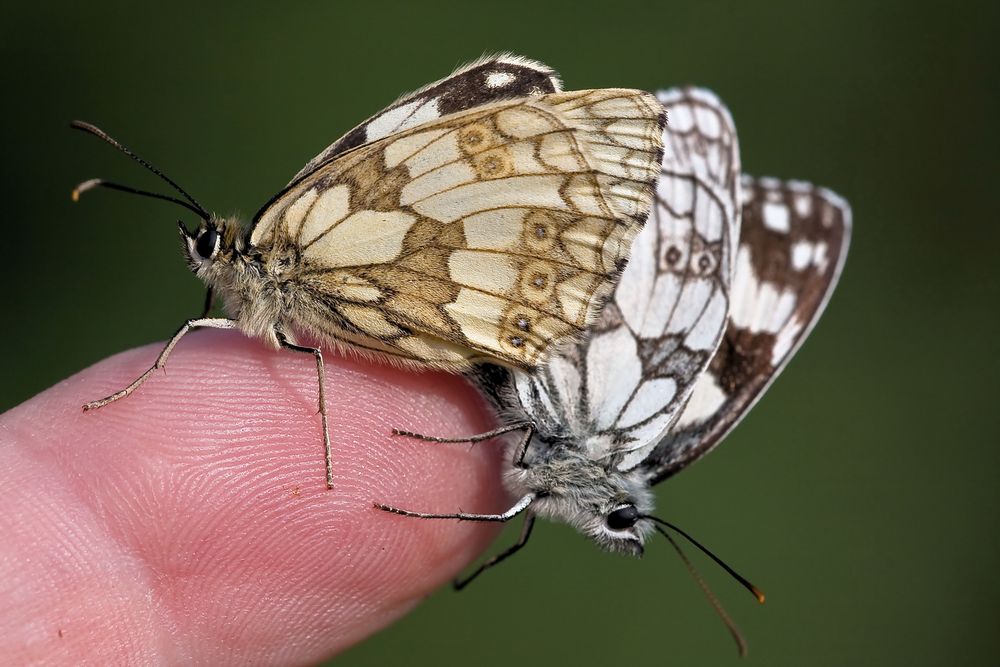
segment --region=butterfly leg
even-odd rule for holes
[[[522,528],[520,536],[517,542],[506,549],[502,552],[491,557],[483,563],[472,573],[465,578],[457,579],[452,583],[455,590],[461,590],[482,573],[489,568],[496,565],[515,553],[525,546],[530,536],[535,520],[535,515],[529,512],[525,518]]]
[[[210,286],[207,290],[202,313],[200,317],[203,319],[207,318],[214,304],[214,291]]]
[[[327,489],[333,489],[332,458],[332,451],[328,423],[328,416],[325,395],[325,369],[321,349],[297,345],[289,341],[283,332],[276,331],[276,336],[282,348],[289,350],[313,355],[316,361],[318,381],[318,400],[323,432],[326,478]]]
[[[446,519],[487,522],[507,522],[529,507],[536,498],[536,494],[527,494],[519,500],[511,508],[500,514],[475,514],[459,512],[460,513],[443,514],[423,513],[410,511],[379,503],[373,503],[376,509],[405,516],[427,519]]]
[[[392,434],[438,443],[477,443],[510,432],[522,430],[523,434],[514,451],[513,462],[515,466],[521,468],[525,467],[523,462],[526,451],[536,427],[533,421],[521,421],[499,427],[487,432],[463,438],[445,438],[420,434],[400,429],[393,429]]]
[[[193,329],[202,328],[233,329],[236,325],[234,320],[222,318],[199,318],[186,321],[168,342],[161,352],[153,366],[145,372],[125,388],[102,399],[86,403],[82,410],[87,411],[100,408],[129,395],[141,386],[155,371],[164,367],[169,356],[173,349],[182,338]]]

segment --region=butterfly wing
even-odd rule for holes
[[[669,434],[643,463],[648,470],[651,484],[666,479],[712,449],[737,425],[797,351],[826,306],[844,265],[851,231],[851,209],[845,200],[828,190],[807,183],[745,176],[741,236],[737,253],[730,316],[726,334],[707,371],[698,380],[687,405]]]
[[[579,443],[591,459],[610,458],[610,465],[624,472],[638,465],[662,437],[686,401],[694,383],[711,358],[725,330],[735,246],[739,223],[739,157],[736,133],[728,111],[712,93],[698,89],[674,89],[657,95],[668,114],[660,181],[649,222],[633,243],[631,257],[611,302],[595,324],[590,338],[554,357],[548,366],[531,374],[514,373],[519,404],[538,422],[540,433],[558,433],[567,441]],[[502,391],[494,396],[503,401]]]
[[[396,360],[460,371],[479,359],[525,368],[543,364],[555,344],[578,336],[593,319],[619,277],[633,239],[648,215],[662,154],[663,110],[652,95],[638,91],[606,89],[552,94],[493,103],[438,118],[348,151],[319,167],[287,188],[256,220],[249,242],[278,265],[270,268],[295,287],[296,323],[325,339]]]
[[[499,54],[485,57],[460,68],[445,78],[402,96],[385,109],[358,125],[306,164],[292,180],[293,183],[338,155],[351,149],[386,137],[392,134],[438,118],[442,116],[507,99],[558,92],[562,90],[560,79],[552,69],[540,63],[513,54]]]

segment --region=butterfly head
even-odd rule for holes
[[[606,550],[641,556],[645,540],[653,530],[653,524],[647,517],[653,506],[653,496],[645,482],[634,475],[612,471],[600,463],[574,453],[546,462],[535,462],[526,468],[514,469],[511,474],[514,489],[536,494],[536,499],[531,506],[536,514],[569,523]]]
[[[240,253],[242,249],[240,226],[236,221],[213,217],[204,220],[194,232],[189,231],[182,222],[178,223],[181,239],[185,249],[187,262],[193,272],[206,279],[210,278],[226,264],[231,264],[235,255]]]
[[[622,552],[640,557],[643,553],[645,540],[652,528],[644,514],[631,499],[625,499],[625,502],[607,508],[591,517],[589,529],[584,532],[600,546],[609,551]]]
[[[190,269],[210,285],[217,282],[233,282],[224,279],[232,276],[233,260],[243,253],[246,244],[238,221],[219,218],[211,214],[195,199],[172,179],[128,148],[96,126],[82,121],[72,121],[71,127],[97,137],[131,158],[171,187],[179,196],[148,191],[98,178],[90,179],[79,184],[72,192],[72,200],[77,201],[83,193],[98,188],[104,188],[169,202],[179,206],[198,216],[202,221],[196,232],[189,232],[182,222],[178,222]]]

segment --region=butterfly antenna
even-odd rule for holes
[[[175,198],[104,181],[100,179],[93,179],[80,184],[73,192],[73,201],[78,200],[80,194],[96,187],[103,187],[139,195],[151,197],[173,202],[181,205],[195,213],[205,220],[209,220],[211,216],[196,200],[173,180],[151,164],[100,129],[93,125],[82,121],[72,121],[69,127],[83,131],[99,138],[128,156],[167,183],[188,201],[185,202]]]
[[[746,657],[748,648],[746,641],[739,630],[718,599],[676,541],[671,537],[669,533],[657,524],[654,528],[667,539],[676,551],[692,577],[701,588],[716,612],[725,624],[736,643],[740,657]]]
[[[194,213],[203,219],[208,220],[207,214],[202,210],[197,208],[186,201],[168,195],[147,191],[100,179],[90,179],[79,184],[72,190],[71,197],[74,202],[78,201],[82,194],[92,189],[100,187],[142,196],[168,201],[183,207]]]
[[[729,574],[754,595],[758,602],[762,604],[766,601],[764,593],[745,578],[738,573],[708,549],[686,532],[677,526],[665,520],[645,514],[643,518],[647,518],[674,531],[679,534],[713,560]],[[666,536],[666,533],[658,527],[657,529]]]

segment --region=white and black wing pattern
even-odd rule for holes
[[[390,105],[364,121],[335,141],[306,164],[291,180],[288,185],[262,206],[254,217],[254,223],[294,185],[334,158],[350,150],[445,115],[508,99],[559,92],[563,89],[558,73],[545,65],[520,56],[505,53],[484,57],[460,68],[445,78],[403,95]]]
[[[512,372],[517,404],[536,422],[540,434],[557,434],[566,441],[576,443],[590,459],[610,459],[609,464],[622,472],[636,467],[649,453],[676,418],[697,379],[711,359],[725,329],[736,238],[739,227],[740,166],[735,129],[727,110],[712,93],[698,89],[675,89],[657,95],[667,111],[662,169],[654,207],[645,227],[633,242],[630,259],[615,293],[586,340],[555,355],[548,366],[533,373]],[[480,384],[501,403],[515,403],[512,392],[489,387],[498,380],[495,373]]]
[[[447,77],[402,96],[389,106],[355,127],[306,164],[291,181],[297,181],[334,157],[348,150],[445,115],[507,99],[558,92],[563,89],[558,74],[543,64],[513,54],[499,54],[485,57],[458,69]]]
[[[796,352],[825,308],[845,263],[851,228],[851,209],[845,200],[829,190],[801,182],[744,176],[742,225],[733,284],[729,323],[725,336],[707,371],[700,377],[678,421],[642,465],[649,471],[649,483],[661,482],[711,450],[738,424]]]

